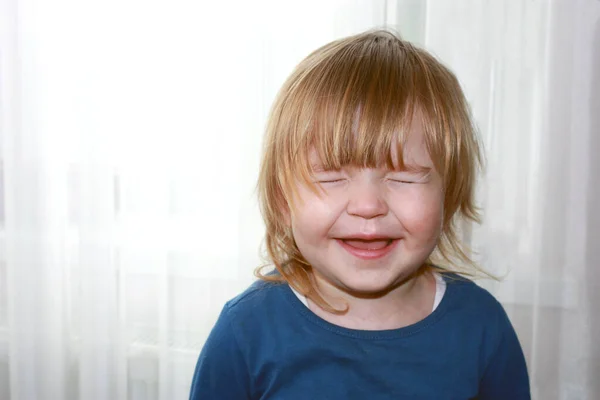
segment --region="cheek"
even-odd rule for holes
[[[330,193],[323,193],[319,196],[309,189],[301,185],[297,193],[298,199],[293,214],[297,220],[303,219],[314,220],[321,220],[325,221],[337,218],[343,210],[343,205],[345,204],[344,197],[337,196]]]
[[[418,236],[429,237],[436,240],[441,231],[443,216],[443,197],[441,192],[433,191],[426,191],[405,198],[396,202],[400,205],[397,209],[397,215],[406,230],[413,234]]]
[[[297,200],[291,214],[291,220],[292,232],[298,241],[309,242],[316,240],[327,234],[336,219],[336,209],[334,203],[316,195],[308,189],[300,189],[298,192],[298,200]]]

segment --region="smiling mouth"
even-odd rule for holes
[[[370,260],[383,257],[390,253],[395,247],[399,240],[398,239],[384,238],[372,239],[372,240],[348,238],[349,239],[336,239],[339,244],[349,253],[354,256],[366,260]]]
[[[364,239],[342,239],[343,242],[349,246],[359,249],[366,250],[379,250],[384,248],[392,243],[392,239],[362,240]]]

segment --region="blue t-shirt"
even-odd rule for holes
[[[293,399],[367,400],[386,399],[481,399],[517,400],[530,399],[528,375],[522,350],[514,330],[502,306],[485,290],[463,277],[445,277],[447,287],[440,305],[425,319],[404,328],[380,331],[368,331],[348,329],[327,322],[310,311],[286,284],[258,282],[226,304],[199,357],[192,384],[190,400]]]

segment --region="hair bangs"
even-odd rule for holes
[[[373,40],[356,41],[329,55],[327,62],[321,62],[302,77],[295,87],[299,98],[292,102],[303,105],[289,110],[296,113],[295,120],[310,121],[305,124],[298,124],[299,131],[293,132],[296,146],[289,167],[305,181],[309,182],[314,161],[310,155],[318,157],[319,167],[326,169],[339,169],[346,165],[352,165],[371,168],[384,166],[395,169],[405,169],[402,156],[394,158],[392,154],[403,155],[402,148],[416,111],[421,108],[419,89],[416,84],[419,80],[419,64],[404,46],[399,46],[396,37],[381,34]],[[309,93],[309,98],[303,98]]]

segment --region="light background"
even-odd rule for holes
[[[494,272],[509,272],[503,283],[480,282],[503,302],[521,339],[529,365],[534,399],[589,400],[600,398],[600,311],[600,160],[600,0],[489,0],[265,1],[103,0],[0,0],[0,399],[186,399],[197,355],[224,302],[250,284],[264,233],[254,194],[265,117],[277,90],[294,66],[311,51],[331,40],[375,27],[390,27],[431,51],[457,73],[473,109],[487,153],[487,170],[477,192],[485,214],[483,226],[464,229],[483,266]]]

